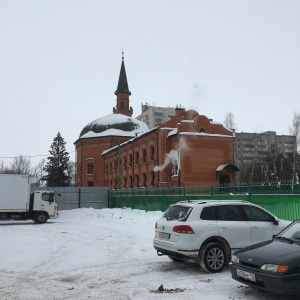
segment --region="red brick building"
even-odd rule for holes
[[[77,186],[108,186],[114,189],[126,189],[148,187],[166,187],[187,186],[185,187],[216,184],[230,184],[234,182],[234,172],[238,170],[233,164],[233,147],[234,133],[226,128],[203,115],[199,115],[197,111],[177,108],[176,115],[166,122],[151,130],[144,123],[132,118],[133,111],[129,104],[130,93],[128,86],[123,58],[119,78],[118,87],[115,93],[117,97],[116,106],[113,110],[113,114],[89,123],[82,131],[79,138],[75,143],[76,149],[77,175],[76,173]]]
[[[129,105],[129,96],[131,95],[128,86],[123,56],[117,89],[114,94],[117,96],[116,105],[113,109],[113,114],[95,120],[86,125],[81,132],[79,138],[74,143],[76,150],[76,185],[84,187],[89,186],[105,186],[104,158],[101,155],[102,152],[126,141],[136,136],[149,130],[146,124],[131,117],[134,110]]]
[[[185,187],[216,184],[229,184],[234,182],[234,172],[238,170],[233,164],[233,142],[234,136],[232,132],[225,128],[221,124],[215,123],[211,120],[193,110],[187,111],[181,108],[176,108],[176,115],[168,121],[149,131],[122,144],[107,150],[101,155],[104,159],[105,169],[105,185],[117,189],[121,188],[166,187],[187,186]]]

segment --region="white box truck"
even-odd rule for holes
[[[36,178],[31,177],[28,175],[4,174],[0,174],[0,219],[2,220],[6,219],[21,220],[32,220],[36,223],[41,224],[46,222],[50,218],[56,218],[58,208],[55,197],[55,192],[46,190],[48,191],[41,190],[30,193],[31,184],[36,183]]]

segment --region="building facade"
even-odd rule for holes
[[[132,138],[149,130],[146,124],[131,117],[133,112],[129,99],[131,92],[129,91],[124,61],[124,56],[122,56],[122,60],[118,84],[115,94],[117,97],[115,106],[112,114],[98,119],[91,122],[84,127],[81,132],[78,139],[74,143],[76,151],[76,185],[84,187],[89,186],[104,186],[105,184],[104,161],[101,155],[102,152],[115,146],[123,143]]]
[[[296,136],[284,135],[276,135],[276,132],[272,131],[266,131],[268,132],[256,133],[236,133],[236,136],[234,144],[235,157],[235,161],[237,165],[242,165],[243,162],[263,161],[268,157],[269,153],[283,154],[284,155],[294,152],[296,140]]]
[[[146,123],[149,128],[152,129],[158,125],[167,121],[173,116],[175,116],[175,108],[167,107],[160,107],[152,106],[147,103],[146,104],[142,104],[142,113],[135,118],[145,123]]]
[[[156,120],[154,128],[150,130],[145,123],[131,117],[133,112],[129,99],[131,92],[129,91],[123,56],[117,89],[114,94],[118,97],[112,114],[98,119],[91,122],[84,127],[75,143],[76,153],[76,186],[105,186],[115,189],[123,189],[161,187],[194,186],[216,184],[230,184],[234,183],[235,173],[238,169],[233,162],[233,149],[234,133],[220,124],[193,110],[186,110],[180,107],[169,110],[146,108],[144,112],[153,111],[153,115],[161,118]]]
[[[107,150],[102,153],[104,159],[105,169],[105,185],[115,189],[147,188],[156,187],[173,187],[184,186],[189,187],[202,185],[219,184],[233,184],[235,173],[238,169],[233,163],[233,143],[234,137],[233,132],[223,127],[222,124],[216,123],[204,116],[193,110],[187,111],[181,107],[175,110],[175,116],[171,117],[167,122],[160,124],[155,128],[122,144]]]

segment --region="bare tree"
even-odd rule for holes
[[[292,127],[289,127],[290,134],[294,136],[295,136],[295,144],[293,153],[292,168],[293,172],[292,179],[292,184],[296,181],[298,177],[296,167],[299,163],[298,161],[297,163],[297,158],[299,158],[298,151],[299,146],[300,148],[300,113],[294,112],[293,120],[292,123]]]
[[[45,165],[46,163],[46,159],[43,158],[34,169],[34,174],[37,179],[37,183],[35,185],[39,187],[41,187],[45,186],[45,182],[42,179],[42,177],[46,174],[44,170]]]
[[[231,112],[227,112],[229,113],[226,113],[224,122],[224,126],[228,128],[236,131],[236,125],[234,121],[234,114]]]
[[[18,156],[20,157],[15,157],[12,163],[11,164],[10,169],[12,174],[31,174],[32,171],[30,159],[25,157],[23,157],[23,155]]]

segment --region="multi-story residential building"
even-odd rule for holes
[[[285,155],[289,153],[293,153],[295,148],[296,138],[295,136],[287,135],[276,135],[276,132],[272,131],[267,131],[260,133],[236,133],[235,136],[234,147],[235,163],[239,166],[243,163],[249,163],[253,162],[263,161],[267,158],[270,153],[281,154]]]
[[[146,104],[142,104],[142,113],[135,118],[147,124],[150,129],[154,128],[158,125],[167,121],[173,116],[175,116],[175,108],[167,107],[160,107],[152,106],[147,103]]]

